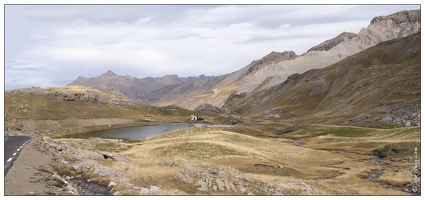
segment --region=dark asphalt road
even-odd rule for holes
[[[6,177],[6,175],[13,163],[15,161],[19,154],[22,149],[27,144],[31,141],[32,137],[26,136],[5,136],[4,141],[4,162],[5,170],[4,174]]]

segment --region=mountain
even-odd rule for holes
[[[206,79],[214,78],[214,76],[206,76],[208,75],[201,74],[199,77],[199,78]]]
[[[349,125],[358,125],[380,127],[383,121],[407,126],[414,125],[420,125],[420,99],[421,89],[420,85],[421,57],[421,36],[419,32],[410,36],[382,42],[375,46],[348,57],[339,62],[322,69],[313,69],[303,73],[297,73],[290,76],[283,82],[268,89],[239,94],[233,94],[224,105],[232,113],[258,118],[279,120],[286,119],[295,119],[299,121],[327,123]]]
[[[226,78],[215,86],[208,86],[212,90],[192,94],[188,96],[169,97],[165,98],[157,97],[155,101],[151,102],[162,106],[172,104],[181,106],[186,108],[193,109],[202,104],[208,103],[218,107],[223,106],[223,102],[231,95],[235,92],[238,94],[255,91],[268,89],[281,83],[294,73],[302,73],[312,69],[320,69],[340,61],[347,57],[360,52],[381,42],[414,34],[420,30],[420,10],[413,10],[411,11],[403,11],[387,16],[376,17],[372,19],[368,27],[361,30],[358,34],[350,33],[343,33],[312,48],[307,52],[301,55],[296,55],[292,51],[281,52],[272,52],[260,59],[252,61],[250,64],[235,72],[228,74]],[[182,93],[181,88],[176,87],[175,93]],[[172,92],[170,88],[169,92]]]
[[[344,38],[342,40],[339,36],[329,41],[340,42],[327,50],[313,50],[299,56],[293,60],[287,60],[274,64],[265,65],[256,73],[250,74],[243,78],[242,82],[236,91],[239,93],[252,91],[262,84],[261,89],[266,89],[281,83],[284,80],[294,73],[301,73],[311,69],[319,69],[330,65],[342,60],[342,59],[371,47],[381,42],[414,34],[420,30],[420,10],[415,10],[413,11],[404,11],[387,16],[381,17],[375,17],[371,22],[367,28],[363,28],[357,35],[353,37],[347,34],[343,34]],[[323,45],[319,45],[318,49],[322,49]]]
[[[145,101],[159,106],[176,105],[190,109],[194,109],[200,105],[207,103],[218,107],[222,107],[231,95],[240,95],[243,93],[249,93],[267,90],[282,83],[294,74],[300,74],[308,71],[312,69],[321,69],[338,62],[357,53],[361,52],[382,42],[412,35],[420,31],[420,10],[412,10],[399,12],[386,16],[381,16],[373,18],[367,28],[362,28],[358,34],[344,32],[333,38],[311,48],[305,53],[301,55],[296,55],[293,51],[277,52],[272,52],[260,59],[254,61],[239,70],[232,73],[206,79],[205,77],[195,77],[182,79],[176,76],[170,82],[162,81],[164,77],[158,78],[150,78],[139,79],[132,77],[135,80],[126,80],[127,76],[117,76],[109,73],[111,76],[108,81],[105,74],[104,78],[93,78],[89,79],[80,77],[71,84],[82,84],[86,86],[97,85],[104,85],[120,91],[129,97],[140,98]]]
[[[156,90],[168,85],[173,85],[182,83],[186,80],[180,78],[176,75],[166,75],[162,77],[158,77],[154,78],[152,77],[140,78],[129,76],[120,76],[109,70],[105,73],[97,77],[89,78],[83,77],[81,76],[68,85],[75,85],[92,87],[97,86],[105,86],[120,91],[128,97],[145,100],[148,94]]]

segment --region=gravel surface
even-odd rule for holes
[[[51,186],[45,181],[51,174],[45,171],[40,171],[41,168],[45,169],[49,169],[50,165],[49,164],[53,161],[53,157],[38,151],[34,145],[36,144],[38,139],[34,138],[33,140],[24,147],[16,160],[13,164],[9,171],[6,175],[4,179],[4,195],[7,196],[38,195],[63,195],[58,189]]]

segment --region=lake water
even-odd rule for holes
[[[122,139],[126,141],[133,140],[141,140],[166,133],[175,130],[188,128],[189,124],[185,123],[177,123],[175,124],[160,125],[146,126],[138,127],[134,127],[115,129],[96,131],[89,132],[85,133],[69,135],[69,138],[77,138],[86,139],[91,137],[95,137],[115,139]]]

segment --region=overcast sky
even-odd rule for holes
[[[403,10],[421,9],[419,5],[279,5],[53,5],[5,5],[5,90],[26,87],[37,86],[42,87],[67,85],[79,76],[96,77],[110,69],[118,75],[128,75],[140,78],[147,77],[159,77],[165,75],[176,74],[181,77],[196,76],[203,74],[216,76],[237,71],[254,60],[259,59],[271,52],[293,51],[299,55],[306,52],[310,48],[345,31],[356,33],[367,26],[374,16],[388,15]]]

